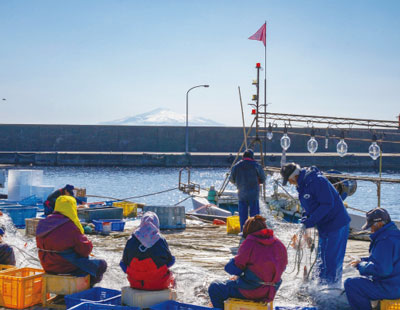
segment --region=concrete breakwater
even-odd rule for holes
[[[55,166],[91,166],[150,167],[230,167],[235,158],[236,153],[193,153],[189,154],[179,153],[151,153],[129,152],[0,152],[0,163],[14,165]],[[335,153],[321,153],[318,155],[312,155],[308,153],[289,153],[285,156],[287,161],[294,161],[304,166],[316,165],[322,169],[337,169],[345,171],[353,170],[358,171],[364,170],[371,171],[379,171],[379,160],[373,161],[367,154],[351,153],[342,158]],[[383,171],[400,171],[400,154],[386,154],[383,158]],[[269,166],[280,166],[281,158],[281,153],[269,153],[264,158],[265,164]]]
[[[116,126],[94,125],[11,125],[2,124],[0,128],[0,164],[38,165],[119,166],[151,166],[174,167],[186,166],[205,167],[229,167],[234,159],[243,142],[243,129],[239,127],[189,127],[189,154],[185,154],[185,127],[159,126]],[[326,128],[316,128],[315,132],[319,147],[317,152],[313,156],[307,152],[307,142],[310,137],[310,128],[290,128],[291,145],[287,157],[287,161],[296,161],[304,165],[317,165],[323,168],[366,170],[378,170],[379,160],[373,161],[368,155],[368,148],[371,143],[372,133],[368,130],[356,129],[346,132],[349,154],[342,158],[336,155],[336,145],[341,132],[337,129],[329,129],[328,148],[324,148]],[[383,170],[400,170],[400,130],[380,130],[377,137],[387,142],[380,143],[384,155]],[[273,139],[262,142],[266,154],[265,161],[268,165],[279,166],[281,159],[280,139],[282,135],[281,128],[274,128]],[[249,136],[254,137],[254,129]],[[258,145],[253,147],[258,152]]]

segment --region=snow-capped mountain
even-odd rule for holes
[[[154,126],[186,126],[186,114],[180,114],[170,110],[163,108],[159,108],[149,112],[112,121],[99,123],[102,125],[128,125],[147,126],[145,125]],[[223,124],[216,122],[212,120],[201,117],[193,117],[189,115],[189,126],[224,126]]]

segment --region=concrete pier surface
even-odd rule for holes
[[[204,306],[209,305],[208,288],[211,282],[217,280],[228,280],[231,276],[224,271],[224,266],[237,253],[240,241],[240,236],[227,234],[225,226],[218,226],[192,219],[187,219],[187,227],[183,230],[165,230],[161,232],[168,242],[172,254],[176,257],[176,262],[171,269],[175,276],[177,285],[177,301],[185,303]],[[343,291],[343,286],[337,288],[323,287],[313,280],[304,278],[304,265],[309,269],[315,258],[315,248],[312,252],[308,247],[302,248],[302,259],[298,265],[296,261],[297,250],[289,246],[292,235],[300,232],[300,225],[283,222],[270,216],[267,219],[268,227],[273,229],[275,236],[288,246],[288,259],[289,263],[282,277],[283,281],[274,301],[274,306],[317,306],[321,309],[347,309],[347,301]],[[94,246],[92,257],[105,259],[108,264],[108,268],[99,287],[121,290],[121,287],[128,286],[129,282],[119,266],[125,244],[132,233],[140,223],[140,219],[134,219],[126,222],[124,232],[112,232],[109,236],[93,235],[88,235]],[[34,267],[41,268],[37,254],[35,236],[25,236],[23,230],[19,230],[9,237],[8,243],[16,247],[17,267]],[[352,267],[347,264],[352,260],[351,256],[363,257],[368,255],[369,242],[349,240],[347,247],[343,273],[343,281],[348,277],[358,276],[358,272]],[[30,309],[43,309],[39,304]]]
[[[188,154],[176,152],[40,152],[10,152],[2,151],[0,154],[0,164],[7,165],[61,166],[114,166],[137,167],[184,167],[188,166],[195,167],[230,167],[236,157],[237,153],[219,152],[193,152]],[[375,171],[379,171],[379,160],[372,160],[367,153],[349,153],[345,156],[341,157],[336,153],[319,153],[317,154],[288,152],[286,155],[286,162],[294,161],[303,166],[308,166],[315,165],[323,169],[339,169],[347,171],[351,170],[360,171],[364,170]],[[400,171],[400,153],[384,153],[382,159],[382,167],[383,171]],[[264,157],[264,164],[271,166],[280,166],[282,153],[267,153]],[[256,158],[260,159],[258,154],[256,152]]]
[[[217,226],[194,220],[188,220],[186,230],[176,230],[162,231],[168,242],[171,252],[176,258],[176,262],[172,269],[177,281],[177,287],[178,301],[188,303],[205,306],[209,304],[208,287],[213,280],[228,280],[231,276],[224,271],[224,266],[237,253],[241,237],[234,235],[227,234],[225,226]],[[323,305],[327,303],[335,303],[334,309],[347,309],[342,307],[347,302],[345,297],[342,293],[342,289],[338,289],[332,293],[318,292],[321,287],[314,281],[304,279],[304,266],[310,268],[315,256],[315,249],[312,253],[309,249],[303,249],[303,258],[300,264],[300,272],[296,273],[298,267],[295,263],[296,250],[289,246],[288,251],[289,263],[283,276],[283,283],[275,298],[274,305],[295,305],[300,306]],[[120,257],[118,254],[113,264],[108,260],[112,259],[112,253],[119,252],[122,256],[122,251],[128,238],[138,223],[131,225],[122,233],[115,233],[107,237],[90,236],[94,244],[96,257],[108,253],[106,257],[110,267],[105,276],[105,281],[108,285],[118,283],[112,288],[128,285],[127,280],[120,270],[118,265]],[[369,241],[348,240],[344,269],[343,282],[347,277],[359,275],[356,269],[347,265],[352,261],[351,256],[358,257],[368,256]],[[268,226],[274,229],[275,234],[285,245],[289,245],[292,235],[299,232],[300,225],[287,223],[270,218]]]

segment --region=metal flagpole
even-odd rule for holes
[[[267,61],[266,55],[267,57],[266,50],[266,39],[267,39],[266,35],[267,31],[267,23],[265,20],[265,53],[264,72],[265,76],[264,77],[264,110],[265,114],[264,119],[264,151],[266,154],[266,143],[267,139],[266,136],[267,132],[266,127],[266,113],[267,109],[266,90],[266,80],[267,64],[266,59]],[[263,186],[263,190],[264,202],[266,199],[266,186],[264,182]],[[261,154],[262,158],[262,162],[265,167],[266,165],[266,164],[264,160],[264,154]]]
[[[266,82],[267,64],[267,54],[266,43],[265,46],[265,60],[264,64],[265,64],[264,72],[265,76],[264,81],[264,111],[266,114],[267,104],[267,93],[266,88],[267,84]],[[266,127],[266,116],[265,114],[264,121],[264,131],[265,129],[264,136],[264,152],[266,152],[266,132],[267,134]],[[265,21],[266,28],[265,31],[265,40],[266,38],[267,26],[267,22]]]

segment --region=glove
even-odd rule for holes
[[[302,217],[301,219],[301,223],[306,227],[304,228],[310,228],[314,226],[312,224],[310,218],[306,217]]]

